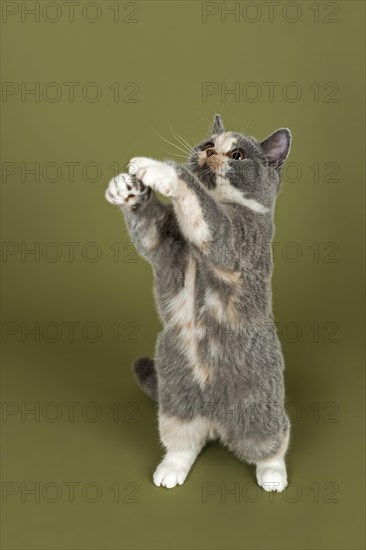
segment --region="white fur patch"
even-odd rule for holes
[[[232,271],[224,270],[220,268],[213,265],[210,266],[210,267],[213,273],[223,282],[227,284],[229,284],[233,286],[237,285],[240,283],[241,275],[240,271]]]
[[[218,135],[215,140],[215,150],[219,153],[225,154],[229,152],[231,149],[233,144],[236,140],[236,139],[235,135],[234,137],[231,132],[225,132],[223,133]]]
[[[240,321],[240,317],[238,307],[238,300],[241,284],[232,285],[232,292],[224,300],[219,292],[208,287],[205,291],[204,300],[204,304],[201,308],[201,312],[203,315],[206,311],[212,316],[216,323],[227,330],[237,331]],[[209,332],[211,336],[208,350],[212,357],[218,360],[220,359],[220,346],[216,340],[214,332]],[[215,327],[210,327],[210,331],[215,329]]]
[[[194,293],[196,269],[195,260],[190,255],[185,272],[185,281],[184,286],[170,301],[168,305],[169,317],[169,324],[176,325],[180,327],[186,327],[194,318]]]
[[[185,282],[184,286],[175,296],[171,298],[169,304],[167,304],[168,318],[167,328],[171,327],[179,330],[179,339],[176,343],[187,358],[192,369],[193,375],[197,382],[203,387],[209,377],[209,370],[207,366],[203,365],[198,354],[198,345],[205,333],[205,327],[195,321],[195,290],[196,264],[194,258],[191,256],[188,261],[185,274]]]
[[[139,179],[147,186],[152,188],[167,197],[176,197],[178,180],[174,168],[163,163],[153,164],[142,168],[137,171],[136,176]]]
[[[166,196],[171,197],[175,196],[177,189],[177,177],[174,168],[163,162],[152,159],[148,157],[133,157],[129,163],[129,174],[133,175],[147,186],[152,188],[157,191]]]
[[[159,413],[159,431],[161,440],[164,446],[169,450],[179,451],[180,450],[200,450],[207,440],[214,437],[214,434],[211,423],[203,421],[203,417],[199,416],[190,421],[185,421],[170,415]]]
[[[155,485],[170,488],[183,484],[191,467],[202,448],[208,440],[214,438],[214,433],[211,424],[203,421],[202,417],[197,417],[191,421],[187,422],[170,415],[159,414],[159,429],[162,442],[167,449],[167,453],[163,460],[155,471],[153,478]]]
[[[211,236],[210,231],[203,217],[201,207],[198,199],[194,192],[188,188],[185,182],[178,179],[179,189],[176,199],[173,204],[177,216],[178,222],[187,238],[199,247],[210,241]]]
[[[220,293],[207,288],[205,292],[205,303],[208,309],[219,322],[225,321],[226,316],[226,307],[224,303],[221,298]]]
[[[224,176],[218,174],[216,177],[217,188],[209,190],[209,192],[218,202],[227,203],[233,203],[240,204],[247,207],[253,211],[257,213],[265,214],[269,210],[256,200],[252,199],[245,198],[241,192],[238,189],[234,188]]]
[[[148,157],[134,157],[129,161],[128,168],[129,174],[136,175],[138,171],[151,165],[157,165],[161,164],[161,162],[150,158]]]

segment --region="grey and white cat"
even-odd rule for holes
[[[255,465],[258,484],[267,491],[282,491],[288,484],[284,457],[288,446],[290,425],[284,409],[284,360],[273,322],[271,289],[272,261],[271,244],[274,231],[274,204],[280,185],[280,169],[289,152],[291,137],[289,130],[280,129],[261,142],[236,132],[225,131],[221,118],[216,114],[211,134],[204,142],[194,147],[186,164],[182,165],[171,161],[163,162],[144,157],[134,157],[129,164],[129,174],[120,174],[110,182],[106,195],[108,201],[121,207],[132,241],[138,251],[153,267],[156,304],[164,327],[158,336],[154,360],[147,358],[137,360],[134,367],[140,386],[159,404],[159,433],[167,453],[152,477],[156,485],[171,488],[184,482],[191,467],[206,442],[218,438],[240,459]],[[171,199],[167,205],[159,201],[154,190]]]

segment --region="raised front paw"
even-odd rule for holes
[[[108,202],[115,205],[125,205],[133,209],[137,207],[137,205],[147,199],[149,195],[149,188],[131,174],[122,173],[111,180],[106,191],[105,196]]]
[[[165,163],[144,157],[134,157],[129,164],[129,172],[132,174],[146,186],[150,187],[162,194],[168,197],[172,197],[176,196],[177,192],[178,181],[176,173],[173,167]]]

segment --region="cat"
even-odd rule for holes
[[[135,362],[134,371],[141,386],[159,405],[159,434],[167,453],[153,475],[155,485],[170,488],[183,484],[197,456],[209,440],[218,439],[241,460],[256,465],[257,484],[267,491],[283,491],[287,484],[285,457],[289,442],[290,424],[284,408],[284,360],[274,324],[272,310],[271,278],[273,265],[271,247],[274,230],[274,205],[280,186],[281,167],[290,152],[291,134],[288,129],[280,129],[261,142],[237,132],[225,131],[221,115],[215,115],[211,135],[192,150],[186,164],[135,156],[129,163],[129,173],[117,175],[109,184],[106,194],[107,201],[121,207],[131,239],[139,253],[152,265],[155,279],[154,292],[158,311],[164,327],[157,339],[154,361],[144,356]],[[165,204],[159,200],[154,190],[171,200]]]

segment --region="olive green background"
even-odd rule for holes
[[[2,81],[31,84],[57,82],[64,90],[58,102],[13,95],[2,99],[2,162],[44,166],[51,161],[63,167],[59,181],[51,182],[54,172],[37,182],[32,175],[2,177],[2,239],[14,247],[39,245],[44,256],[3,255],[2,321],[18,332],[3,337],[2,397],[7,411],[2,420],[2,487],[16,494],[2,496],[2,548],[7,549],[358,549],[363,548],[364,432],[363,306],[364,254],[363,206],[364,202],[364,2],[319,3],[320,22],[314,23],[313,2],[296,2],[303,12],[298,22],[290,23],[282,16],[283,1],[271,23],[261,2],[262,17],[255,23],[213,15],[203,24],[201,2],[139,1],[134,23],[123,21],[135,8],[120,2],[120,22],[113,23],[112,2],[99,2],[103,17],[94,24],[83,20],[77,8],[74,23],[68,23],[64,10],[59,23],[21,21],[19,13],[2,24]],[[272,496],[255,489],[255,472],[217,444],[211,444],[197,461],[185,485],[170,491],[152,485],[152,474],[163,452],[158,442],[156,408],[135,384],[129,365],[137,355],[153,355],[155,338],[160,326],[152,298],[152,269],[132,251],[121,214],[104,200],[104,192],[117,161],[122,168],[134,154],[162,158],[179,151],[156,135],[173,141],[170,124],[191,143],[205,136],[213,114],[220,111],[228,129],[244,130],[261,139],[279,127],[289,127],[294,135],[289,169],[276,209],[274,308],[287,365],[286,376],[288,410],[293,421],[292,442],[288,460],[290,487],[286,493]],[[251,82],[263,92],[258,101],[215,94],[202,101],[203,82],[216,82],[218,87]],[[98,102],[86,101],[79,91],[87,82],[97,82],[103,93]],[[284,98],[281,91],[290,82],[296,82],[303,95],[297,102]],[[74,102],[69,102],[63,82],[79,82]],[[85,179],[81,168],[93,161],[102,168],[95,182],[92,168]],[[22,482],[29,488],[40,483],[40,502],[22,490]],[[128,102],[128,82],[138,83],[137,102]],[[39,322],[40,341],[30,334],[21,337],[21,329],[34,327]],[[121,100],[114,103],[110,85],[120,82]],[[39,422],[20,410],[40,406]],[[74,341],[70,341],[65,323],[77,323]],[[265,82],[279,82],[271,102]],[[72,182],[64,163],[78,162]],[[75,260],[69,261],[66,243],[75,242]],[[337,6],[336,24],[322,21]],[[68,495],[67,482],[76,482],[73,503]],[[93,329],[92,322],[101,332],[99,341],[92,343]],[[68,417],[68,402],[75,403],[75,419]],[[329,82],[340,88],[329,101]],[[56,246],[63,251],[60,259],[51,262]],[[320,163],[319,181],[314,181],[314,163]],[[93,503],[95,489],[88,482],[101,489],[100,499]],[[102,254],[98,261],[89,261],[96,249]],[[319,82],[320,98],[309,88]],[[117,342],[114,335],[117,322],[121,331]],[[97,406],[102,418],[92,421]],[[236,485],[237,495],[225,494]],[[207,482],[211,494],[203,498]]]

